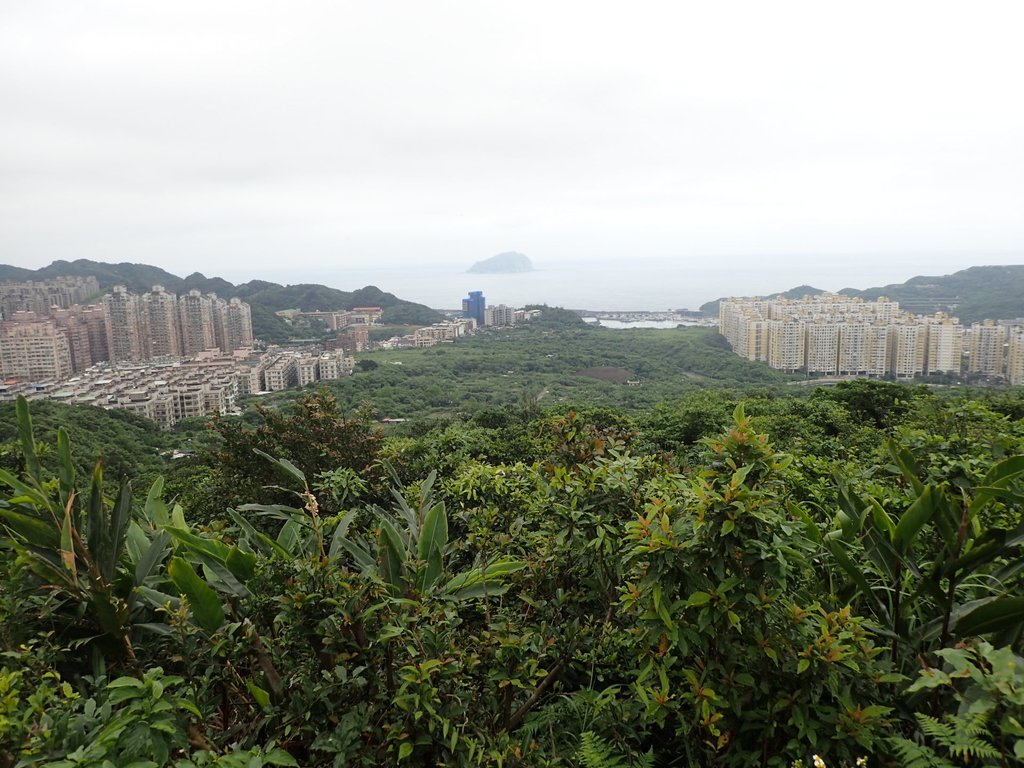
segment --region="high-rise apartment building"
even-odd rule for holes
[[[911,377],[930,371],[959,371],[962,347],[962,328],[955,319],[940,315],[933,318],[919,318],[899,311],[898,304],[883,298],[872,302],[852,297],[825,294],[798,299],[727,299],[720,303],[720,331],[736,353],[750,360],[764,361],[776,369],[827,375],[854,375]]]
[[[4,376],[30,381],[58,380],[70,376],[72,369],[71,349],[66,334],[50,319],[39,320],[27,319],[0,322],[0,371]]]
[[[467,298],[462,300],[462,313],[463,317],[473,318],[479,327],[485,325],[486,317],[486,300],[482,291],[470,291]]]
[[[906,323],[890,325],[889,330],[889,372],[899,378],[910,378],[923,374],[925,369],[925,360],[927,352],[927,324]]]
[[[841,324],[829,321],[822,317],[818,317],[814,322],[805,324],[805,370],[809,373],[820,373],[828,375],[834,375],[838,373],[838,359],[840,331]]]
[[[768,320],[768,365],[779,370],[794,371],[801,369],[805,364],[805,333],[803,323],[790,318],[784,320],[778,319]]]
[[[229,354],[238,349],[251,348],[253,343],[251,312],[250,305],[242,301],[236,297],[226,301],[218,299],[214,308],[216,341],[222,352]]]
[[[928,325],[928,348],[926,360],[926,373],[958,373],[962,370],[963,358],[963,328],[956,319],[940,314]]]
[[[182,351],[184,355],[191,356],[212,348],[216,345],[214,329],[212,299],[208,296],[204,296],[199,290],[191,290],[188,294],[179,297],[178,302],[180,322]]]
[[[12,319],[15,312],[30,311],[45,315],[53,308],[67,309],[76,304],[83,304],[99,294],[99,286],[95,277],[58,277],[50,280],[0,283],[0,312],[4,319]]]
[[[1011,386],[1024,384],[1024,326],[1016,325],[1009,328],[1008,336],[1008,346],[1006,377]]]
[[[976,323],[971,326],[969,334],[968,371],[988,376],[999,377],[1005,374],[1005,345],[1007,341],[1008,331],[1007,327],[989,320],[982,323]]]
[[[150,292],[143,296],[143,305],[148,317],[148,325],[149,331],[147,357],[181,356],[182,348],[179,329],[178,300],[176,295],[166,291],[161,285],[155,285]]]
[[[515,310],[503,304],[485,308],[485,325],[492,326],[502,326],[514,324],[514,318]]]
[[[131,293],[123,286],[117,286],[103,299],[109,360],[117,362],[141,360],[147,358],[146,340],[148,336],[148,329],[141,301],[138,296]]]

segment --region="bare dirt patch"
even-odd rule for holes
[[[577,371],[577,375],[618,384],[624,384],[629,380],[635,378],[635,374],[631,371],[618,367],[600,366],[598,367],[593,367]]]

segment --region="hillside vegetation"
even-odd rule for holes
[[[310,393],[284,409],[215,423],[218,441],[150,486],[115,482],[106,493],[77,468],[78,446],[59,433],[52,450],[35,441],[26,403],[17,405],[16,472],[0,469],[0,707],[0,765],[79,766],[507,766],[810,766],[816,756],[830,766],[1008,766],[1024,752],[1023,592],[1024,398],[1015,390],[988,397],[941,397],[923,388],[860,380],[797,397],[706,389],[636,412],[523,401],[460,418],[414,422],[387,434],[325,393]]]
[[[946,276],[917,276],[903,283],[865,289],[844,288],[840,293],[874,300],[882,296],[898,301],[903,309],[920,314],[927,314],[943,311],[959,317],[962,323],[968,324],[988,319],[1011,319],[1024,317],[1024,265],[1004,266],[976,266]],[[800,286],[777,296],[795,298],[822,292],[809,286]],[[718,315],[718,300],[701,305],[701,311],[710,315]]]

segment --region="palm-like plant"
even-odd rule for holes
[[[39,459],[28,404],[21,396],[16,405],[20,445],[25,467],[22,478],[0,468],[0,482],[9,492],[0,501],[0,544],[22,556],[42,588],[54,591],[66,601],[70,623],[86,622],[90,635],[99,635],[118,658],[129,661],[135,659],[131,638],[136,600],[135,587],[141,585],[167,555],[168,541],[165,536],[146,531],[131,519],[132,491],[130,483],[123,479],[113,502],[104,495],[102,464],[98,459],[85,492],[79,488],[69,438],[63,429],[57,430],[57,477],[47,480]],[[150,506],[159,498],[159,488],[146,503]]]

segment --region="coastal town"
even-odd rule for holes
[[[371,341],[371,332],[381,328],[383,309],[378,306],[306,311],[295,308],[274,313],[299,333],[315,338],[287,346],[263,343],[253,335],[251,306],[237,297],[226,299],[194,289],[180,296],[158,285],[139,295],[120,285],[103,294],[95,277],[61,277],[51,280],[0,283],[0,402],[19,396],[122,409],[150,418],[163,428],[170,428],[183,419],[239,412],[239,398],[343,378],[354,373],[357,354],[374,349],[422,348],[450,342],[488,327],[513,325],[536,317],[540,310],[515,309],[501,304],[488,307],[483,292],[471,292],[463,302],[462,310],[445,320],[402,334]]]

